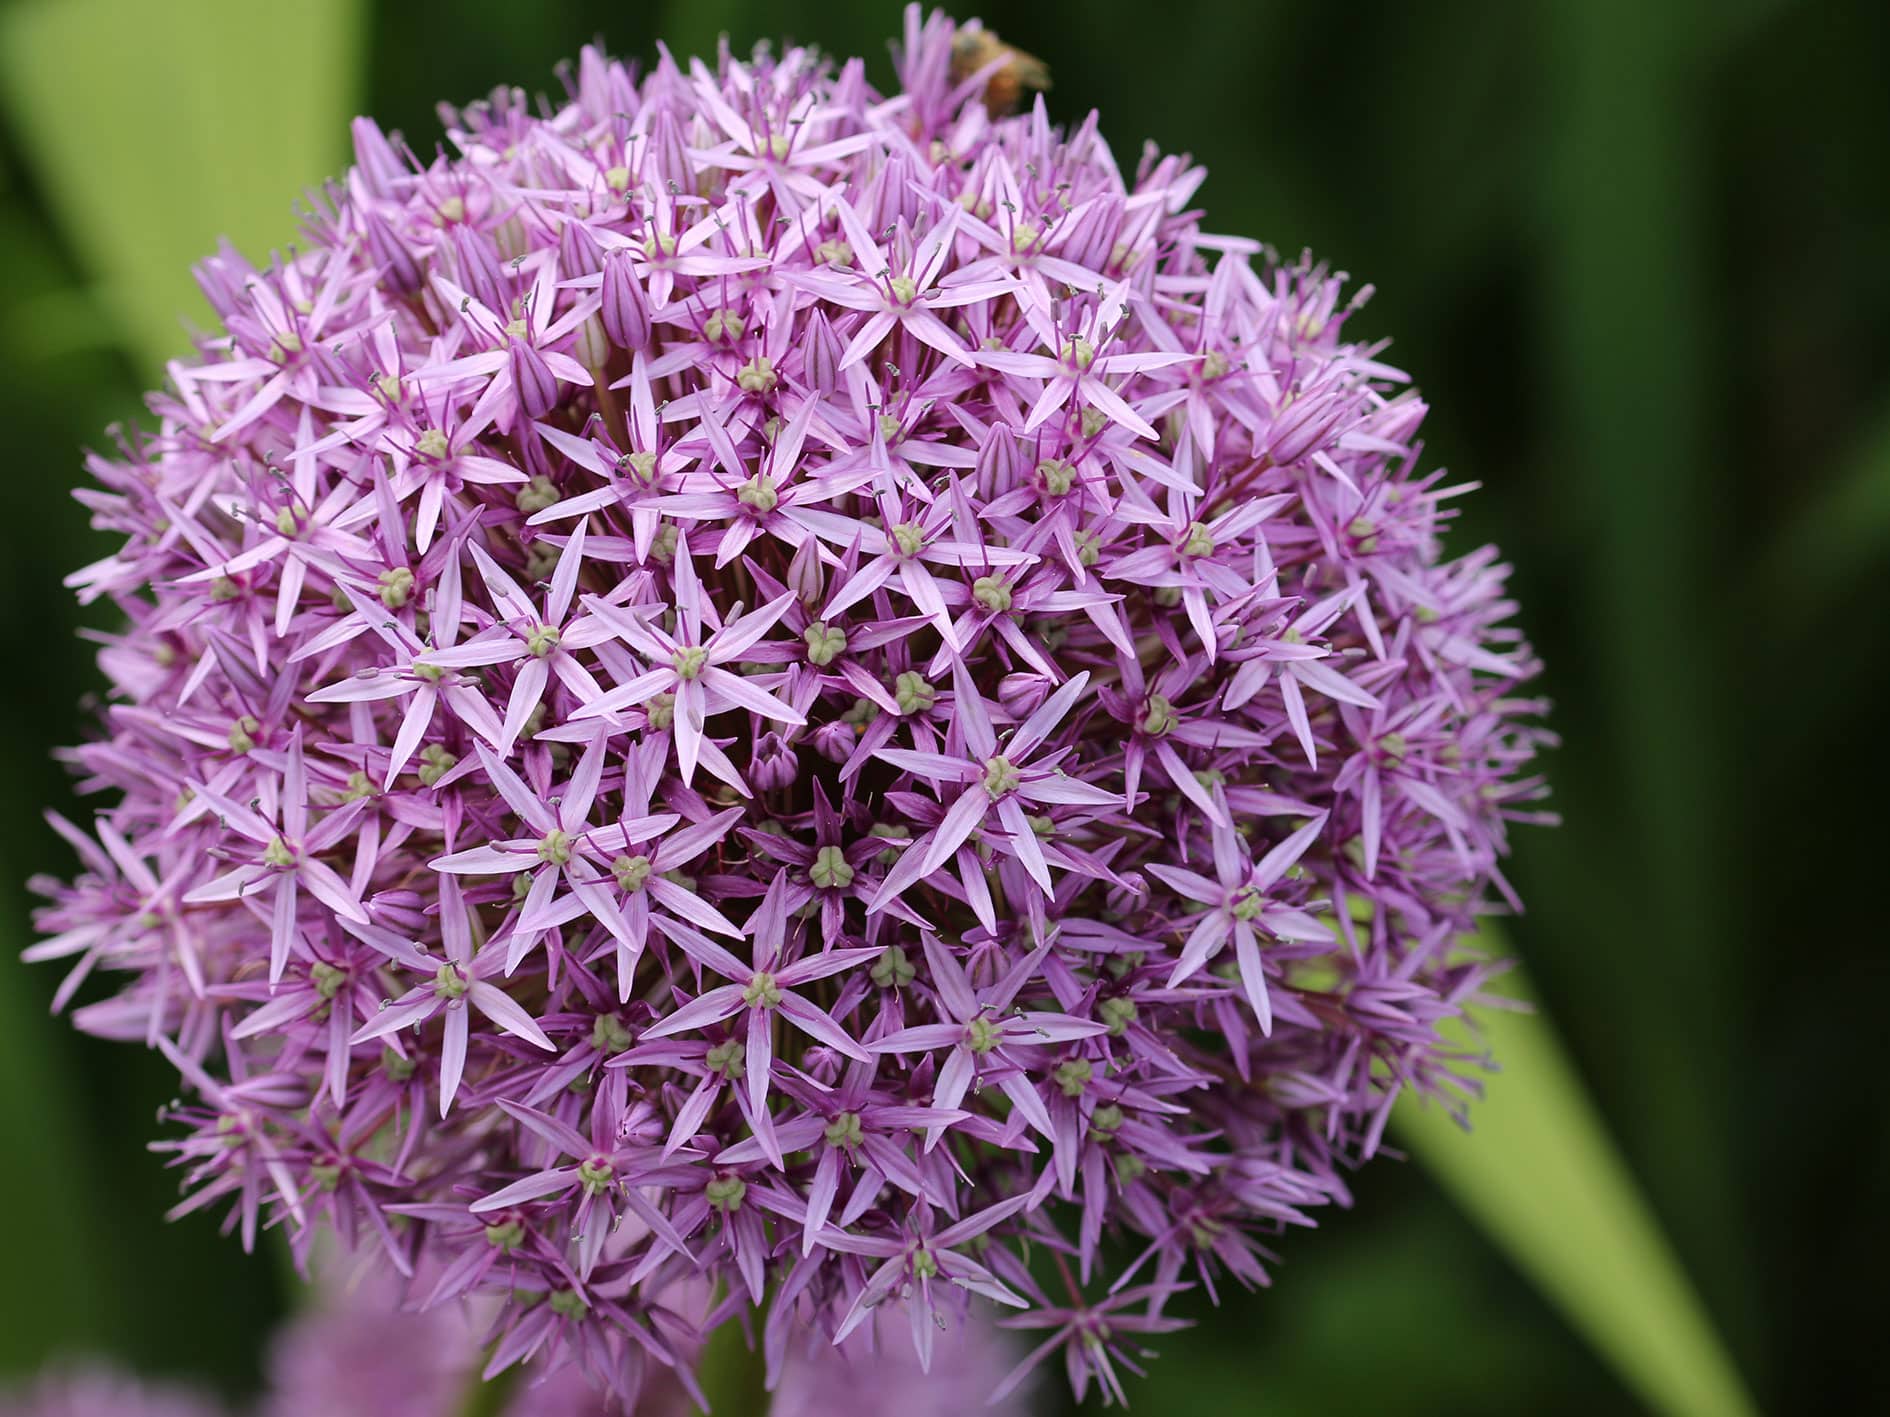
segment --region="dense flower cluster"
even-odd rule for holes
[[[706,1332],[770,1300],[761,1340],[777,1375],[797,1325],[843,1340],[883,1306],[905,1304],[920,1358],[973,1294],[1013,1307],[1074,1378],[1109,1392],[1185,1286],[1265,1282],[1263,1237],[1336,1200],[1405,1088],[1460,1104],[1475,1066],[1437,1036],[1489,972],[1462,944],[1499,877],[1507,823],[1534,814],[1538,705],[1494,550],[1443,558],[1451,486],[1418,467],[1423,402],[1348,327],[1341,278],[1198,225],[1199,168],[1150,150],[1125,173],[1090,119],[1070,133],[986,99],[1011,58],[985,35],[911,12],[891,95],[803,50],[632,72],[587,50],[555,107],[506,91],[448,118],[452,153],[425,162],[362,120],[354,170],[308,214],[306,245],[259,270],[226,249],[200,271],[223,327],[151,402],[161,426],[92,461],[87,505],[125,545],[72,582],[128,619],[104,644],[104,736],[71,755],[86,788],[109,797],[89,831],[65,825],[85,873],[50,893],[36,957],[74,959],[62,1003],[94,968],[130,976],[75,1015],[84,1029],[163,1048],[190,1093],[171,1109],[192,1209],[227,1202],[246,1243],[265,1222],[377,1244],[423,1305],[497,1294],[492,1363],[573,1361],[624,1393],[657,1367],[687,1373]],[[716,1301],[690,1315],[664,1298],[691,1284]]]

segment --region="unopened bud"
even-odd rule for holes
[[[515,337],[510,340],[509,353],[510,370],[514,388],[520,407],[529,419],[543,418],[558,403],[559,383],[540,352],[530,343]]]
[[[817,729],[811,738],[816,751],[830,762],[844,763],[850,759],[857,743],[857,736],[852,726],[843,722],[830,722]]]
[[[600,313],[606,334],[612,343],[626,350],[639,351],[648,346],[651,336],[651,321],[645,292],[633,269],[631,252],[620,248],[609,253],[604,259],[601,289],[602,303]]]
[[[1025,718],[1039,707],[1048,695],[1052,686],[1051,681],[1045,676],[1037,673],[1022,672],[1005,675],[999,682],[998,697],[1006,712],[1019,719]]]
[[[844,351],[825,314],[816,310],[809,319],[803,342],[804,378],[809,387],[824,397],[833,394],[839,382],[839,364]]]
[[[977,492],[988,500],[1011,490],[1017,478],[1017,453],[1015,439],[1007,425],[995,424],[987,433],[978,453],[974,471]]]
[[[364,234],[369,257],[381,268],[383,285],[399,294],[411,295],[419,291],[424,281],[420,265],[406,244],[387,221],[370,208],[364,216]]]
[[[521,216],[515,211],[493,230],[493,239],[500,255],[507,262],[517,261],[530,253],[532,246],[530,235]]]
[[[559,271],[568,280],[601,273],[603,258],[603,251],[583,221],[567,220],[559,231]]]
[[[791,786],[799,777],[799,763],[792,748],[778,733],[768,732],[757,741],[752,754],[749,779],[761,791],[779,791]]]
[[[825,569],[820,557],[818,538],[808,535],[796,550],[789,564],[787,581],[790,588],[801,602],[811,608],[823,599],[825,590]]]
[[[508,282],[493,244],[470,224],[453,225],[449,236],[459,285],[490,310],[503,314],[509,301]]]

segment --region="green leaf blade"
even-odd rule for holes
[[[1471,1110],[1472,1130],[1466,1133],[1438,1107],[1407,1100],[1394,1113],[1395,1133],[1461,1207],[1562,1312],[1652,1411],[1679,1417],[1746,1417],[1756,1411],[1706,1314],[1550,1023],[1541,1013],[1485,1008],[1474,1012],[1480,1042],[1500,1061],[1501,1072],[1489,1080],[1487,1096]],[[1527,1003],[1527,986],[1512,972],[1503,992]]]

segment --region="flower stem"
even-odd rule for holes
[[[489,1380],[481,1377],[481,1370],[474,1370],[458,1410],[461,1417],[496,1417],[508,1407],[511,1397],[518,1384],[522,1369],[516,1364],[505,1369]]]
[[[702,1352],[698,1371],[704,1391],[715,1414],[760,1414],[768,1409],[765,1362],[758,1347],[750,1345],[742,1324],[728,1323],[715,1330]],[[754,1322],[761,1324],[764,1317],[757,1311]]]

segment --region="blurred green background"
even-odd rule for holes
[[[992,0],[981,17],[1052,67],[1051,112],[1071,122],[1096,106],[1120,155],[1149,138],[1205,162],[1210,226],[1316,252],[1379,288],[1357,328],[1385,336],[1432,401],[1429,456],[1484,484],[1461,533],[1505,547],[1567,745],[1550,764],[1566,826],[1520,836],[1512,874],[1531,910],[1507,932],[1572,1063],[1758,1407],[1777,1414],[1887,1410],[1880,1344],[1890,1143],[1879,1077],[1884,993],[1882,672],[1890,518],[1890,6],[1871,0],[1288,5],[1262,0]],[[104,425],[136,416],[155,348],[182,349],[181,315],[198,313],[180,264],[228,229],[252,255],[292,235],[291,199],[343,161],[346,114],[368,110],[430,152],[436,99],[466,100],[502,82],[553,90],[553,64],[597,35],[626,57],[783,35],[862,55],[884,83],[896,5],[743,0],[637,5],[576,0],[320,0],[257,8],[206,0],[0,0],[0,414],[13,538],[1,557],[0,799],[0,1213],[6,1216],[0,1376],[79,1349],[245,1391],[285,1295],[279,1267],[214,1238],[212,1221],[160,1222],[175,1182],[144,1149],[174,1082],[155,1058],[78,1038],[45,1011],[57,973],[23,968],[27,875],[72,865],[38,814],[73,797],[51,752],[82,732],[73,706],[98,685],[62,575],[107,550],[69,495]],[[1633,1330],[1651,1290],[1569,1215],[1561,1150],[1495,1118],[1445,1166],[1378,1164],[1357,1177],[1357,1210],[1285,1240],[1273,1290],[1236,1300],[1168,1347],[1135,1401],[1157,1414],[1708,1412],[1605,1360],[1569,1316]],[[1435,1177],[1498,1174],[1536,1192],[1538,1244],[1589,1258],[1585,1308],[1558,1309]]]

